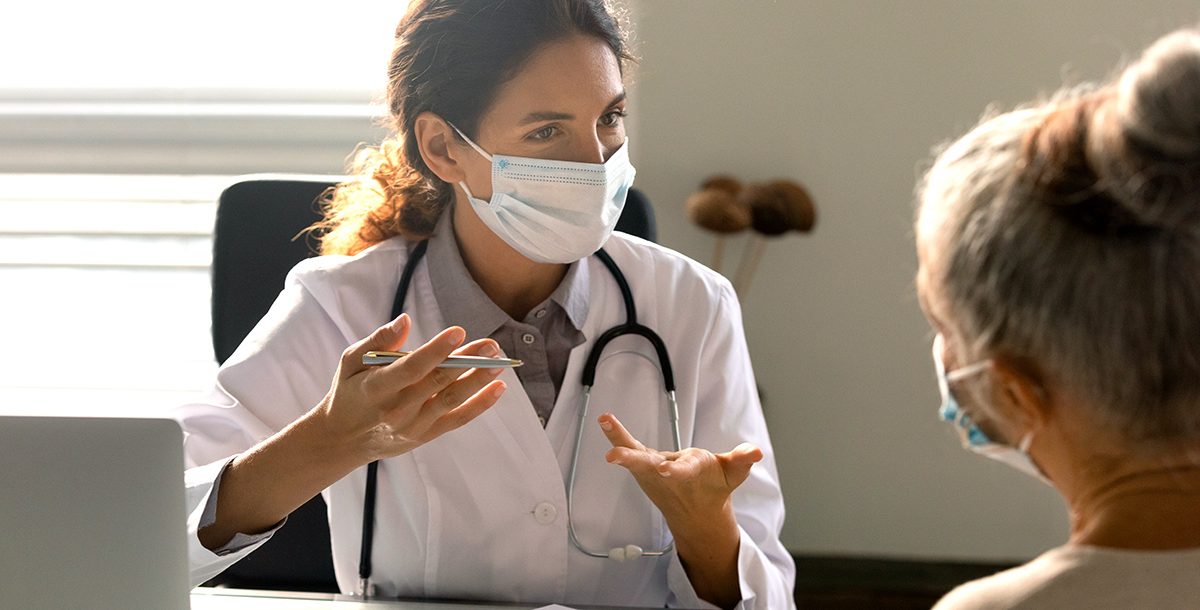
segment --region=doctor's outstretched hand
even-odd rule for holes
[[[631,435],[614,415],[605,412],[597,421],[613,447],[606,454],[606,461],[627,468],[643,491],[662,513],[674,537],[677,553],[697,594],[703,599],[723,608],[733,607],[741,599],[737,567],[740,535],[732,505],[731,493],[748,477],[752,466],[764,457],[760,448],[748,443],[742,443],[728,452],[717,453],[694,447],[676,451],[661,451],[647,447]]]
[[[400,455],[467,423],[495,404],[505,389],[505,384],[495,379],[502,369],[456,369],[436,368],[450,355],[499,356],[499,346],[492,339],[481,339],[464,346],[465,331],[458,327],[447,328],[406,356],[384,366],[364,366],[362,359],[366,352],[399,350],[406,340],[412,323],[409,315],[403,314],[345,350],[329,392],[317,409],[324,414],[329,431],[335,438],[346,439],[346,444],[360,449],[366,462]]]
[[[353,470],[370,462],[404,453],[469,422],[496,403],[506,386],[496,378],[500,369],[445,369],[436,367],[450,354],[489,356],[499,355],[499,345],[487,338],[462,346],[466,331],[455,326],[444,330],[412,353],[385,366],[366,366],[361,359],[368,350],[398,350],[407,339],[412,321],[403,314],[344,351],[328,393],[317,405],[290,425],[234,458],[221,475],[215,522],[198,531],[200,543],[212,550],[226,544],[237,533],[255,534],[273,527],[300,505]]]

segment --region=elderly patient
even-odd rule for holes
[[[967,449],[1001,460],[1047,482],[1062,494],[1070,510],[1070,541],[1024,565],[956,588],[935,608],[1200,608],[1200,32],[1186,29],[1160,39],[1111,83],[1059,93],[1052,101],[988,119],[942,152],[921,187],[916,239],[920,263],[918,282],[923,308],[937,332],[933,354],[943,395],[941,417],[957,426]]]

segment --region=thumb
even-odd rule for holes
[[[764,456],[760,448],[750,443],[742,443],[729,452],[721,455],[720,460],[727,484],[731,491],[739,486],[748,478],[750,471],[754,464],[762,460]]]

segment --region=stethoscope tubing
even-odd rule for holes
[[[573,545],[579,550],[587,555],[598,558],[606,558],[620,561],[636,558],[627,555],[632,546],[616,547],[605,553],[594,551],[583,545],[575,530],[573,521],[570,517],[573,513],[573,491],[584,429],[585,429],[587,413],[590,403],[591,386],[583,386],[583,400],[578,418],[574,448],[568,474],[566,490],[568,513],[568,534]],[[670,420],[674,450],[678,452],[682,449],[678,420],[678,408],[674,390],[668,392]],[[673,541],[660,551],[646,551],[636,546],[636,557],[657,557],[669,553],[674,547]],[[618,550],[628,553],[618,556]]]
[[[362,541],[360,552],[358,594],[364,598],[368,596],[369,580],[372,570],[373,536],[379,460],[370,463],[367,468],[363,508],[362,531]],[[412,251],[402,273],[392,305],[392,320],[403,313],[404,305],[417,264],[425,255],[429,241],[421,241]]]

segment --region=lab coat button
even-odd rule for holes
[[[522,339],[525,344],[530,345],[534,343],[536,339],[533,334],[527,333],[523,335]]]
[[[535,507],[534,514],[535,519],[539,524],[546,525],[553,523],[557,516],[557,508],[552,504],[548,502],[542,502]]]

